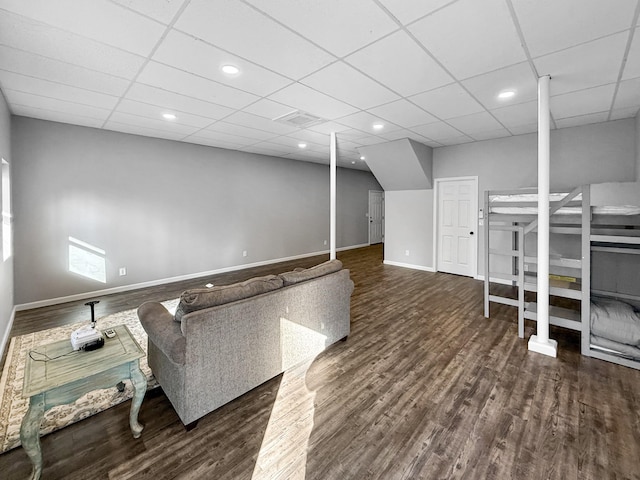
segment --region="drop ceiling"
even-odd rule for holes
[[[338,136],[338,165],[367,170],[366,161],[360,160],[359,147],[405,138],[436,147],[536,132],[536,78],[551,74],[551,108],[553,129],[634,117],[640,108],[640,1],[627,0],[331,0],[0,0],[0,85],[12,114],[97,128],[313,162],[329,163],[329,133]],[[298,111],[321,118],[306,127],[273,120]],[[222,65],[235,65],[240,71],[232,76],[221,72]],[[498,93],[509,90],[516,93],[508,99],[498,99]],[[175,114],[173,121],[162,118],[165,112]]]

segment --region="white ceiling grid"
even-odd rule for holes
[[[640,107],[640,0],[507,0],[123,0],[55,0],[0,0],[0,85],[12,114],[319,163],[329,162],[329,133],[338,132],[339,166],[368,169],[359,158],[358,147],[407,137],[434,147],[536,132],[536,77],[550,73],[552,125],[562,128],[636,116]],[[304,129],[272,120],[298,110],[320,117],[323,122]],[[220,70],[225,63],[237,66],[241,73],[228,76]],[[515,96],[500,100],[497,94],[512,89]],[[163,113],[174,113],[175,120],[164,120]],[[375,131],[373,123],[385,124]]]

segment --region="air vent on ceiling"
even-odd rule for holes
[[[306,128],[322,123],[326,122],[326,120],[311,114],[297,110],[284,115],[274,118],[273,121],[287,124],[293,126],[297,128]]]

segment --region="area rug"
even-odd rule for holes
[[[20,445],[19,431],[21,422],[28,409],[28,399],[22,398],[22,394],[25,360],[29,351],[41,345],[64,339],[69,339],[72,331],[82,325],[76,323],[64,326],[11,338],[4,368],[0,380],[0,453],[11,449]],[[69,425],[132,398],[133,390],[131,383],[127,379],[123,393],[115,387],[90,392],[71,404],[54,407],[46,412],[42,421],[40,434],[44,435]],[[114,314],[98,319],[96,327],[102,330],[118,325],[126,325],[145,353],[147,349],[147,336],[138,319],[136,309],[132,309]],[[158,385],[148,366],[146,356],[140,359],[140,366],[148,381],[148,389],[154,388]],[[171,312],[175,310],[178,300],[171,300],[163,303]]]

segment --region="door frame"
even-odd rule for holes
[[[467,181],[473,181],[475,205],[471,205],[474,209],[475,229],[475,240],[472,244],[472,254],[474,258],[471,278],[478,279],[478,241],[479,237],[478,228],[478,207],[479,203],[478,196],[478,176],[462,176],[460,177],[444,177],[434,179],[433,225],[433,255],[435,271],[439,271],[439,266],[438,262],[439,256],[439,244],[438,240],[439,236],[439,217],[438,213],[441,188],[441,184],[446,182]]]
[[[368,190],[368,209],[367,216],[368,238],[368,244],[371,245],[371,199],[372,193],[381,193],[382,207],[382,217],[381,221],[382,227],[382,238],[381,243],[385,244],[384,243],[385,237],[385,194],[384,190]]]

